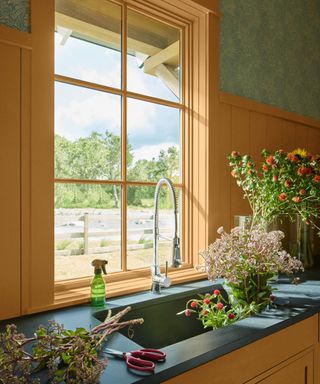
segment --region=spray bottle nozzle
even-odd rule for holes
[[[96,259],[92,261],[91,265],[94,267],[95,271],[100,269],[101,270],[102,268],[103,273],[106,274],[106,270],[105,265],[109,263],[107,262],[109,261],[100,259]]]

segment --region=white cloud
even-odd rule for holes
[[[82,136],[88,136],[93,130],[105,131],[107,129],[115,134],[120,135],[121,110],[120,99],[109,94],[102,94],[94,93],[90,98],[90,93],[85,93],[85,97],[79,99],[79,88],[75,88],[70,93],[71,99],[64,98],[63,103],[59,102],[56,108],[56,132],[69,139],[73,140]],[[72,96],[74,91],[74,99]]]
[[[172,143],[160,143],[162,144],[147,145],[133,151],[134,156],[134,160],[137,161],[142,159],[151,160],[154,158],[157,158],[161,150],[165,150],[165,152],[168,148],[173,146],[179,149],[179,148],[176,144]]]

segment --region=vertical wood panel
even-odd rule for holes
[[[297,124],[296,127],[295,146],[297,148],[303,148],[309,150],[307,147],[309,142],[308,139],[308,133],[309,129],[308,127],[303,125]]]
[[[31,136],[32,140],[31,147],[31,214],[30,223],[31,227],[30,238],[30,261],[29,272],[30,302],[26,304],[29,310],[36,310],[53,302],[54,298],[54,168],[54,155],[53,151],[54,145],[54,115],[53,111],[54,101],[53,79],[54,67],[54,0],[32,0],[31,5],[32,9],[32,33],[33,41],[31,69]]]
[[[266,115],[261,114],[256,112],[251,112],[250,115],[250,154],[258,167],[261,161],[261,150],[266,149],[267,139],[267,120]]]
[[[221,104],[219,114],[219,118],[218,122],[219,128],[219,132],[216,136],[213,148],[213,152],[215,155],[215,159],[212,165],[212,172],[214,183],[213,193],[215,197],[214,201],[213,210],[214,214],[213,227],[215,236],[218,228],[222,225],[226,230],[230,230],[232,223],[230,223],[231,211],[231,194],[230,187],[234,180],[230,178],[230,168],[226,156],[231,150],[231,107],[225,104]]]
[[[292,122],[286,121],[283,122],[282,139],[282,147],[285,151],[289,152],[295,149],[295,144],[296,128],[296,124]]]
[[[1,261],[0,284],[0,319],[17,316],[20,314],[20,48],[0,43],[1,60],[0,61],[0,116],[0,168],[1,178],[0,197],[1,213],[0,236],[1,251],[0,256]]]
[[[249,153],[250,149],[250,115],[249,111],[241,108],[236,107],[232,107],[232,122],[231,120],[232,131],[231,146],[233,150],[236,150],[243,154]],[[250,209],[247,201],[243,198],[243,194],[242,189],[238,187],[234,179],[231,182],[231,216],[230,218],[231,222],[231,226],[233,226],[234,215],[245,215],[250,214]]]
[[[313,128],[309,128],[308,137],[308,142],[307,147],[309,151],[313,154],[320,154],[320,130],[318,129]]]
[[[31,229],[30,216],[31,209],[30,205],[31,193],[30,187],[31,175],[30,163],[31,149],[31,134],[30,130],[31,110],[30,90],[31,84],[31,50],[21,49],[21,100],[24,100],[21,104],[21,271],[21,312],[25,314],[29,302],[30,288],[29,284],[30,266],[30,233]]]
[[[281,119],[269,116],[267,116],[267,142],[266,149],[267,149],[272,152],[276,150],[281,149],[283,144],[282,140],[283,122]]]

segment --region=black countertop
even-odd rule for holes
[[[156,364],[155,374],[141,374],[128,370],[123,360],[110,357],[109,362],[101,378],[101,383],[116,384],[147,383],[160,383],[180,374],[244,346],[320,312],[320,273],[316,273],[306,274],[301,279],[302,283],[298,285],[292,285],[290,279],[283,278],[275,285],[277,301],[279,305],[264,311],[260,314],[240,321],[230,326],[216,330],[210,331],[177,343],[161,349],[167,353],[167,358],[165,362]],[[79,305],[73,307],[25,316],[0,322],[0,330],[8,323],[16,323],[19,330],[28,336],[32,336],[36,328],[41,324],[46,324],[48,320],[54,320],[64,325],[66,329],[74,329],[78,327],[90,328],[100,323],[93,315],[98,310],[87,305]],[[117,298],[107,301],[106,308],[111,309],[126,305],[130,305],[142,301],[157,300],[164,301],[168,296],[188,290],[194,290],[201,287],[208,287],[208,291],[212,291],[213,287],[223,281],[217,281],[214,285],[207,281],[200,281],[174,286],[162,291],[161,295],[157,295],[147,292]],[[110,336],[106,343],[108,347],[124,351],[129,351],[141,347],[118,332]],[[182,310],[185,305],[182,301]],[[318,280],[312,280],[316,276]],[[44,378],[43,383],[47,382]]]

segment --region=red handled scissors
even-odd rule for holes
[[[107,347],[104,351],[105,353],[114,355],[121,358],[125,359],[127,367],[139,371],[151,372],[155,370],[155,365],[153,361],[157,361],[159,362],[164,361],[166,357],[166,353],[160,350],[151,348],[141,349],[130,352],[123,352],[116,350],[111,349]]]

